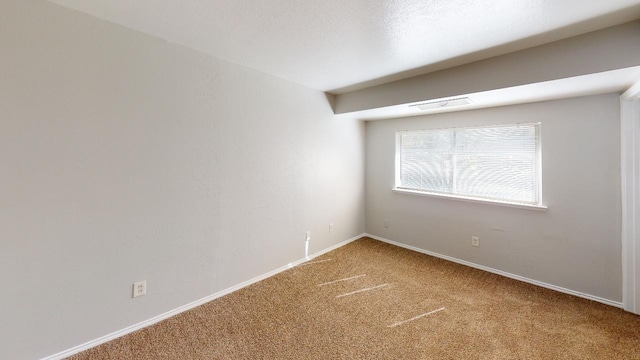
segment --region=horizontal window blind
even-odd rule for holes
[[[439,193],[531,204],[539,204],[539,164],[540,128],[539,124],[521,124],[492,127],[460,128],[397,132],[397,141],[396,188]]]

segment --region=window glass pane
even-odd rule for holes
[[[400,175],[402,187],[412,189],[435,191],[452,191],[452,172],[453,132],[450,130],[438,130],[426,132],[413,132],[403,134],[401,138],[402,148],[400,170]]]
[[[527,202],[536,202],[536,130],[534,124],[524,126],[509,126],[490,128],[482,128],[460,129],[456,131],[456,167],[458,171],[456,175],[456,192],[460,194]]]

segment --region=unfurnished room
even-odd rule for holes
[[[640,359],[640,1],[458,0],[330,0],[320,1],[264,0],[0,0],[0,337],[0,360],[181,359]]]

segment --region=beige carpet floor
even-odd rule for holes
[[[553,291],[396,247],[366,237],[297,267],[149,327],[71,357],[75,360],[86,359],[640,359],[640,317],[613,307]]]

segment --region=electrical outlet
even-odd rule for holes
[[[142,280],[144,281],[135,282],[133,285],[133,298],[141,296],[146,294],[146,280]]]
[[[472,246],[477,247],[479,247],[479,237],[477,236],[472,236],[471,241]]]
[[[388,228],[389,226],[389,220],[385,219],[383,223],[385,228]]]
[[[334,230],[334,225],[335,224],[331,223],[329,225],[329,232],[333,232]]]

